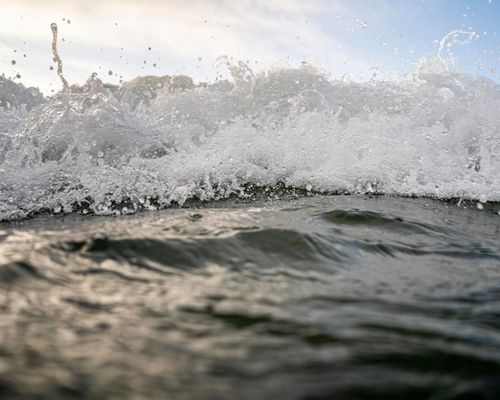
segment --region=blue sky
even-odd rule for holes
[[[18,0],[0,3],[0,72],[8,76],[21,75],[20,81],[27,85],[39,86],[46,94],[61,87],[54,71],[48,70],[52,63],[50,22],[57,22],[60,30],[60,53],[65,65],[65,74],[71,83],[80,83],[95,70],[104,81],[116,82],[146,74],[188,74],[199,80],[213,80],[217,72],[224,72],[214,64],[218,56],[225,55],[249,62],[252,69],[257,70],[274,65],[296,66],[305,60],[313,60],[337,79],[348,73],[353,79],[366,79],[376,74],[380,79],[412,71],[420,58],[436,56],[439,40],[452,30],[476,32],[471,43],[453,46],[449,50],[458,60],[457,64],[460,71],[500,81],[500,0],[349,0],[213,0],[105,0],[98,2],[79,0]],[[465,39],[466,35],[458,35],[457,40]]]
[[[360,48],[368,52],[373,59],[382,62],[386,62],[388,66],[409,67],[418,57],[425,56],[429,57],[436,53],[437,42],[449,32],[457,29],[477,33],[475,38],[470,45],[455,46],[449,50],[459,58],[459,65],[461,69],[471,73],[480,73],[479,65],[482,64],[482,74],[494,78],[489,69],[498,67],[500,60],[500,31],[500,5],[499,1],[477,0],[470,1],[458,0],[442,0],[410,1],[387,1],[383,2],[392,12],[382,13],[379,19],[373,24],[371,33],[390,44],[384,49],[366,46],[367,41],[362,38],[358,41]],[[365,1],[354,1],[358,5],[372,3]],[[390,51],[394,48],[398,48],[399,52]]]

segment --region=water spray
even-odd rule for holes
[[[51,28],[53,36],[52,41],[52,47],[53,59],[57,64],[57,73],[63,84],[64,89],[69,89],[69,85],[66,79],[64,78],[63,73],[63,64],[57,50],[57,40],[58,28],[56,23],[52,23]]]

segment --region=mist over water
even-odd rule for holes
[[[500,141],[500,86],[493,81],[456,72],[446,56],[447,45],[471,39],[471,32],[454,31],[442,39],[437,57],[429,60],[422,59],[415,72],[400,81],[353,82],[348,79],[332,80],[319,66],[305,62],[298,68],[270,68],[256,73],[244,63],[221,57],[217,63],[230,71],[231,79],[197,83],[187,76],[142,76],[117,86],[103,83],[94,73],[84,85],[68,87],[51,97],[44,97],[35,89],[28,89],[5,78],[0,78],[0,219],[21,218],[41,211],[68,212],[76,209],[100,213],[127,212],[184,203],[187,199],[217,200],[231,195],[246,196],[248,186],[273,187],[277,185],[324,193],[372,193],[495,201],[500,200]]]

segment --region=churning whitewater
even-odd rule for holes
[[[474,199],[482,202],[500,200],[500,85],[483,77],[474,77],[453,71],[440,55],[429,61],[421,62],[417,70],[402,81],[373,81],[358,83],[346,79],[333,80],[315,64],[305,63],[299,68],[274,68],[255,73],[243,62],[235,63],[225,56],[217,61],[230,71],[230,79],[196,83],[188,76],[142,76],[117,86],[103,83],[94,73],[84,85],[67,87],[52,97],[45,97],[38,91],[0,76],[0,220],[22,218],[40,212],[66,212],[125,213],[183,203],[188,199],[215,200],[234,195],[247,197],[249,188],[282,186],[323,193],[377,193],[393,195]]]

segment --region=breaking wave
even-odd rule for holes
[[[0,77],[0,219],[22,218],[41,211],[66,212],[77,210],[100,213],[123,213],[184,203],[187,199],[215,200],[234,195],[248,196],[249,187],[275,187],[279,185],[305,191],[335,193],[373,193],[496,201],[500,200],[500,85],[487,79],[450,71],[441,55],[420,64],[415,73],[400,81],[373,81],[358,83],[345,80],[332,80],[317,66],[306,62],[299,68],[275,68],[255,73],[244,63],[233,64],[223,56],[219,61],[231,72],[231,79],[197,84],[188,76],[141,76],[118,86],[105,84],[93,74],[85,85],[69,87],[46,99],[39,91]]]

